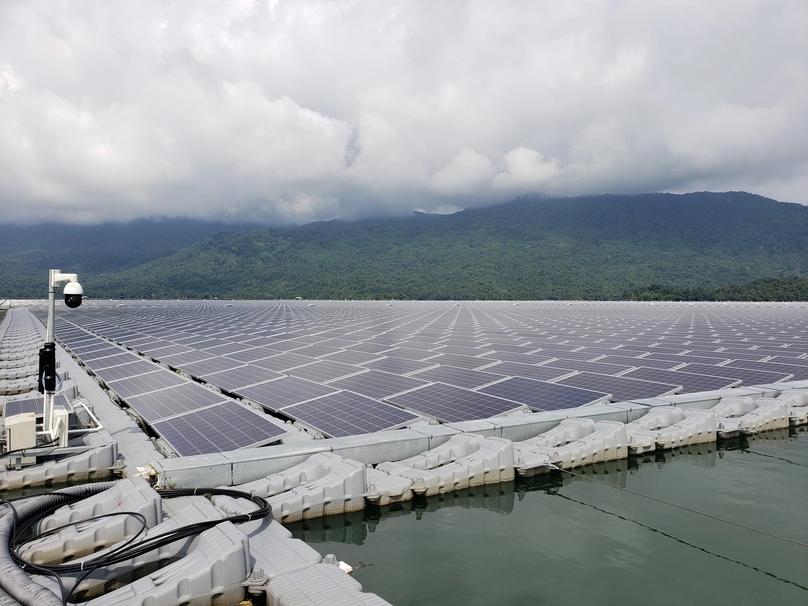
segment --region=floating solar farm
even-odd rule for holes
[[[394,429],[424,422],[452,423],[530,411],[554,411],[601,403],[808,379],[808,306],[797,304],[680,304],[553,302],[508,302],[189,301],[87,302],[77,310],[60,310],[55,335],[114,396],[181,457],[276,443],[301,430],[314,437],[338,437]]]

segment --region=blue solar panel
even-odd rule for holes
[[[436,362],[424,362],[392,357],[388,357],[362,364],[367,368],[402,375],[414,372],[436,366]]]
[[[480,392],[514,401],[536,410],[550,411],[581,406],[605,399],[608,394],[595,391],[540,381],[519,377],[515,377],[481,389]]]
[[[132,377],[156,371],[161,368],[154,363],[141,359],[125,364],[95,371],[98,377],[107,382],[115,381],[120,379]]]
[[[683,392],[688,393],[717,390],[735,386],[741,383],[741,379],[736,379],[676,371],[662,370],[650,368],[639,368],[620,376],[644,380],[683,385]]]
[[[514,376],[528,378],[545,381],[561,377],[568,374],[572,371],[545,366],[537,366],[528,364],[513,362],[504,362],[488,367],[484,371],[505,376]]]
[[[197,455],[227,451],[258,445],[276,440],[287,433],[285,429],[273,422],[269,418],[235,402],[229,402],[192,412],[152,424],[154,428],[181,456]]]
[[[448,385],[438,383],[386,399],[386,401],[401,407],[406,408],[424,415],[448,422],[453,422],[487,418],[503,414],[520,408],[512,402],[484,394]]]
[[[329,394],[334,393],[335,389],[314,383],[295,377],[287,377],[238,390],[240,395],[270,410],[278,410],[286,406]]]
[[[286,374],[321,383],[361,372],[365,369],[337,362],[331,362],[323,360],[288,370]]]
[[[85,363],[91,370],[96,371],[106,368],[114,367],[133,362],[142,360],[141,356],[128,352],[115,355],[90,361]]]
[[[187,380],[172,372],[155,367],[152,372],[136,376],[115,380],[108,383],[110,389],[111,389],[121,397],[125,399],[131,396],[144,394],[164,388],[187,384]]]
[[[372,370],[328,383],[331,387],[353,391],[372,398],[381,399],[399,393],[427,385],[428,383],[416,378],[406,377],[380,371]]]
[[[147,421],[152,422],[215,404],[228,401],[227,397],[194,383],[185,384],[142,395],[127,397],[124,401]]]
[[[19,414],[28,413],[34,413],[40,416],[44,414],[44,396],[38,396],[38,397],[7,401],[4,410],[4,417],[8,417]],[[54,395],[54,409],[72,410],[67,398],[62,394]]]
[[[253,366],[244,366],[203,376],[205,381],[226,390],[236,392],[249,386],[283,377],[284,375]]]
[[[450,366],[440,366],[435,368],[425,370],[413,375],[414,378],[432,382],[439,382],[464,388],[471,389],[502,379],[504,375],[483,371],[479,371],[463,368],[457,368]]]
[[[611,399],[615,401],[624,401],[656,397],[662,395],[671,394],[680,390],[682,386],[678,384],[667,384],[622,377],[614,377],[585,372],[558,380],[556,383],[575,387],[592,389],[611,394]]]
[[[352,392],[343,391],[313,400],[308,402],[285,407],[283,413],[310,426],[331,437],[338,437],[369,433],[398,427],[418,419],[417,415],[395,407]]]

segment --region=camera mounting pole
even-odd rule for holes
[[[64,274],[58,269],[50,269],[49,274],[49,289],[48,314],[46,330],[46,343],[40,353],[40,369],[39,384],[44,394],[43,413],[43,432],[51,442],[57,438],[54,424],[53,405],[56,388],[55,343],[54,331],[55,313],[55,294],[59,286],[65,282],[74,283],[79,295],[82,290],[77,279],[77,274],[72,273]],[[67,428],[63,429],[65,436]]]

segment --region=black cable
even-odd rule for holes
[[[108,553],[101,553],[99,557],[87,559],[77,563],[73,562],[56,565],[37,565],[36,570],[57,575],[83,573],[92,568],[93,570],[129,560],[179,540],[197,535],[224,522],[239,523],[271,517],[272,513],[271,507],[266,500],[258,496],[230,489],[206,488],[198,489],[164,489],[156,491],[162,498],[171,498],[185,496],[221,495],[247,499],[258,506],[257,510],[249,513],[232,516],[222,519],[208,520],[185,526],[166,533],[147,538],[136,543],[132,540]],[[18,550],[22,543],[17,540],[21,533],[66,503],[62,502],[51,507],[24,521],[18,526],[9,546],[12,557],[19,565],[29,568],[33,566],[19,555]],[[75,497],[67,500],[71,502],[83,499]],[[86,522],[95,518],[81,521]]]
[[[29,447],[11,450],[0,453],[0,459],[17,453],[25,453],[26,450],[30,450],[32,448],[43,448],[55,443],[59,441],[58,437],[46,442],[45,442],[37,446],[29,448]]]
[[[143,515],[133,512],[116,512],[109,514],[103,515],[96,518],[110,517],[116,515],[130,515],[137,518],[141,521],[141,527],[137,533],[111,550],[107,555],[113,554],[125,549],[134,543],[148,528],[147,520]],[[88,568],[86,573],[82,574],[77,578],[73,587],[67,595],[66,600],[70,601],[76,591],[84,580],[99,568],[102,565],[99,563]]]
[[[50,571],[44,571],[43,569],[42,573],[54,578],[60,590],[61,598],[63,605],[67,604],[68,595],[60,577],[57,573]],[[12,530],[10,540],[11,540],[16,536],[19,522],[19,517],[16,509],[12,503],[4,500],[1,504],[7,504],[12,512]]]

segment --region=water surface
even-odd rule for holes
[[[324,554],[333,553],[346,562],[373,564],[354,573],[365,591],[374,592],[396,606],[568,604],[808,604],[808,435],[803,428],[766,433],[729,443],[705,445],[574,470],[587,478],[558,473],[415,500],[396,507],[372,508],[355,514],[311,520],[289,525],[293,533]],[[670,503],[737,524],[733,525],[665,504]]]

